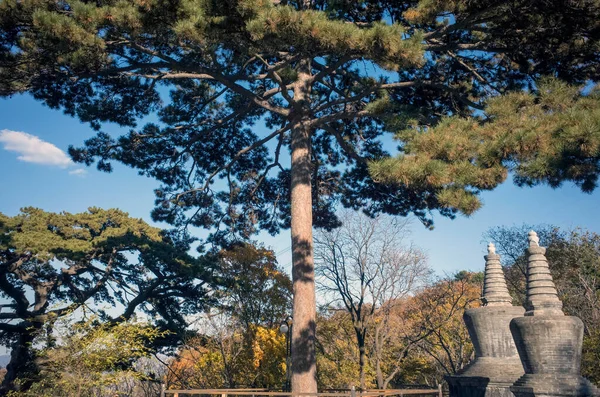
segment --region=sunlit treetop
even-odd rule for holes
[[[263,228],[272,233],[289,226],[289,163],[290,133],[303,125],[311,131],[311,168],[305,170],[312,183],[315,226],[332,227],[339,223],[332,211],[337,203],[357,209],[401,215],[414,214],[429,226],[434,209],[451,218],[458,212],[469,214],[479,207],[478,194],[502,182],[511,168],[516,170],[519,183],[550,182],[553,186],[572,179],[586,190],[593,188],[594,166],[583,172],[579,163],[595,164],[599,153],[563,151],[556,149],[567,139],[562,130],[551,133],[529,120],[529,129],[547,137],[547,146],[535,160],[518,143],[525,130],[505,129],[506,139],[499,141],[503,125],[515,126],[517,112],[507,110],[516,98],[537,102],[544,75],[578,87],[599,80],[600,4],[594,0],[533,2],[524,0],[502,1],[370,1],[152,0],[85,1],[69,0],[0,0],[0,96],[28,92],[51,107],[58,108],[100,130],[105,122],[113,122],[133,129],[119,137],[101,132],[70,152],[74,159],[110,172],[112,161],[122,162],[160,181],[153,217],[178,227],[197,226],[215,229],[214,241],[249,235]],[[478,148],[478,133],[494,135],[495,150],[487,137]],[[582,102],[595,104],[591,96],[570,102],[581,110]],[[142,116],[158,113],[156,123],[142,123]],[[397,132],[399,151],[385,135]],[[400,152],[400,161],[390,158]]]
[[[398,139],[407,142],[402,155],[371,164],[371,171],[374,178],[384,183],[410,185],[433,185],[443,187],[444,191],[437,196],[446,205],[461,208],[468,214],[479,208],[480,204],[476,194],[468,186],[480,186],[491,189],[506,179],[508,171],[513,171],[516,184],[532,186],[539,183],[546,183],[553,187],[560,187],[564,181],[574,182],[585,192],[591,192],[597,187],[600,167],[600,92],[597,87],[585,90],[575,86],[570,86],[558,80],[545,78],[539,81],[535,93],[515,92],[489,99],[485,117],[462,118],[457,116],[445,118],[433,128],[408,128],[397,133]]]
[[[35,208],[24,208],[20,214],[10,218],[0,213],[0,295],[10,303],[10,309],[2,311],[1,318],[12,322],[0,325],[0,338],[13,338],[15,334],[33,332],[38,326],[70,314],[82,306],[93,307],[103,319],[115,323],[131,318],[136,313],[142,311],[155,318],[157,323],[175,331],[187,324],[185,315],[204,310],[211,302],[210,294],[213,284],[211,263],[208,259],[191,257],[183,243],[174,246],[160,230],[119,210],[92,208],[82,214],[51,213]]]

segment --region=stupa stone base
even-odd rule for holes
[[[451,397],[514,397],[513,393],[510,389],[512,383],[491,382],[489,378],[485,377],[467,376],[446,376],[446,380],[449,386],[449,393]]]
[[[454,377],[461,377],[480,378],[487,379],[488,383],[503,384],[511,385],[523,375],[524,371],[520,360],[518,356],[514,357],[480,357],[475,360],[459,374]]]
[[[576,375],[538,374],[524,374],[510,389],[516,397],[570,397],[574,396],[581,397],[596,397],[600,396],[600,390],[582,376]]]
[[[465,310],[464,320],[475,349],[476,359],[464,370],[459,374],[466,376],[479,376],[488,377],[493,381],[516,381],[524,372],[513,338],[510,328],[510,322],[515,318],[522,317],[525,311],[524,307],[510,306],[486,306],[478,308]],[[496,371],[497,366],[502,366],[502,372]]]
[[[517,379],[523,375],[523,369],[520,361],[518,357],[479,357],[475,360],[458,375],[446,377],[450,392],[450,397],[515,397],[510,388]]]
[[[516,397],[557,397],[561,396],[582,397],[600,396],[600,391],[586,379],[580,375],[581,349],[583,334],[583,323],[579,318],[570,316],[542,315],[535,315],[516,318],[511,322],[510,327],[526,373],[516,381],[511,389]]]

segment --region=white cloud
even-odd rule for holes
[[[66,153],[51,143],[44,141],[38,137],[24,132],[13,131],[4,129],[0,131],[0,143],[4,143],[4,149],[15,152],[19,154],[18,159],[22,161],[44,165],[57,166],[61,168],[66,168],[73,165],[73,163]],[[76,172],[75,175],[81,175],[81,172]]]
[[[86,170],[82,168],[79,168],[69,171],[69,174],[72,175],[78,176],[80,177],[85,177],[83,176],[87,175],[87,170]]]

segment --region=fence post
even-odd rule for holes
[[[166,385],[163,383],[161,383],[161,388],[160,397],[165,397],[165,395]]]
[[[350,396],[352,397],[356,397],[356,390],[355,386],[353,386],[351,387]]]
[[[441,384],[438,384],[438,397],[443,397],[443,393],[442,386]]]

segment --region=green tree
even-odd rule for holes
[[[145,380],[147,376],[135,370],[134,365],[140,358],[149,358],[154,351],[151,347],[154,341],[165,336],[163,332],[148,324],[133,322],[124,322],[114,325],[108,323],[98,324],[96,318],[84,322],[72,324],[63,324],[60,346],[47,347],[36,354],[41,373],[40,379],[33,383],[26,391],[9,393],[14,397],[37,396],[59,397],[104,396],[120,395],[119,386],[132,379]]]
[[[174,245],[157,229],[116,209],[106,210],[91,207],[87,212],[76,214],[64,213],[50,213],[34,208],[24,208],[20,214],[10,217],[0,214],[0,295],[9,301],[0,315],[0,337],[3,344],[12,348],[11,358],[3,384],[4,389],[13,388],[15,379],[20,378],[20,387],[26,389],[36,377],[37,369],[33,356],[32,343],[41,332],[46,334],[45,341],[51,347],[56,342],[52,332],[56,321],[80,308],[94,306],[101,319],[114,324],[131,318],[139,310],[155,318],[158,327],[181,336],[186,327],[185,316],[205,309],[211,301],[212,279],[210,267],[201,259],[196,259],[186,254],[187,248],[185,244]],[[108,311],[102,308],[103,304],[112,307]]]
[[[328,310],[319,312],[317,326],[317,350],[318,382],[319,388],[330,389],[348,389],[353,386],[360,387],[362,382],[356,375],[361,372],[359,360],[360,354],[355,340],[356,336],[351,316],[346,310]],[[372,388],[376,385],[373,368],[367,364],[363,369],[365,373],[365,388]]]
[[[292,282],[278,265],[273,251],[248,243],[238,243],[231,244],[216,255],[217,268],[215,274],[221,287],[218,302],[210,312],[201,315],[197,321],[198,335],[187,340],[173,361],[171,374],[175,379],[170,385],[181,389],[227,387],[257,387],[280,388],[285,380],[286,350],[286,336],[279,331],[280,321],[290,315]]]
[[[552,145],[537,161],[527,157],[544,148],[531,144],[529,150],[487,152],[479,149],[482,139],[455,125],[474,125],[473,120],[446,120],[446,116],[467,117],[486,112],[486,99],[529,88],[528,98],[538,97],[536,79],[549,74],[574,85],[598,80],[599,7],[597,1],[421,1],[229,0],[221,1],[201,0],[1,0],[0,5],[0,95],[29,92],[52,108],[59,108],[98,129],[107,121],[133,127],[142,116],[157,111],[159,120],[117,138],[101,132],[82,148],[69,150],[74,159],[110,172],[112,160],[121,162],[161,181],[153,217],[179,227],[198,226],[213,228],[214,242],[264,229],[275,234],[281,227],[291,227],[294,290],[293,389],[298,392],[315,392],[315,304],[312,226],[335,227],[334,203],[368,211],[404,215],[413,213],[429,226],[433,209],[447,216],[474,211],[478,207],[477,192],[493,188],[506,177],[506,164],[525,160],[524,177],[558,184],[563,179],[577,180],[587,190],[597,168],[597,135],[591,135],[597,112],[583,125],[573,117],[549,138],[575,141],[570,146]],[[386,131],[406,131],[398,135],[402,158],[390,160],[380,137]],[[475,122],[499,126],[502,116],[514,120],[520,109],[502,110]],[[596,103],[595,95],[570,101],[569,105]],[[535,168],[546,159],[556,172]],[[423,145],[421,136],[433,136],[435,145]],[[540,127],[532,121],[528,143]],[[163,88],[170,89],[170,100],[163,101]],[[269,131],[252,128],[263,123]],[[531,98],[526,109],[536,108]],[[579,174],[587,166],[589,177]],[[557,113],[554,106],[544,115]]]
[[[542,78],[531,87],[532,92],[513,92],[488,100],[484,115],[463,118],[459,116],[445,117],[435,127],[416,126],[398,131],[397,138],[407,143],[398,157],[385,159],[371,164],[371,171],[374,178],[380,182],[413,186],[435,186],[441,188],[437,198],[450,205],[464,208],[468,214],[479,208],[481,204],[475,191],[471,187],[493,188],[506,179],[509,171],[513,172],[515,183],[520,186],[530,186],[545,183],[554,188],[560,187],[564,181],[572,181],[585,192],[591,192],[596,188],[600,167],[600,85],[587,90],[583,87],[572,86],[555,78]]]
[[[273,251],[247,243],[236,243],[220,251],[218,255],[218,268],[217,275],[221,278],[220,282],[223,286],[222,296],[220,300],[221,305],[234,317],[235,321],[241,323],[247,328],[252,325],[270,328],[278,328],[281,321],[290,315],[291,309],[292,282],[287,274],[279,267]]]

